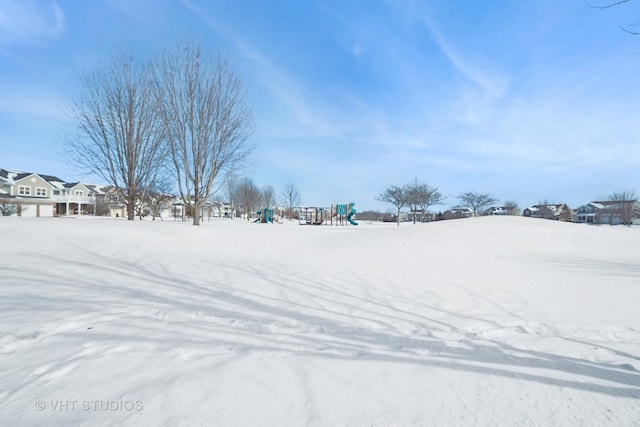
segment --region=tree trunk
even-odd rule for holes
[[[135,208],[134,204],[130,201],[127,205],[127,219],[130,221],[134,221],[135,219]]]
[[[199,226],[200,224],[200,203],[196,202],[195,204],[194,202],[193,215],[193,225],[195,226]]]

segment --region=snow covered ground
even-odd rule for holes
[[[240,425],[285,426],[305,425],[562,426],[640,426],[640,228],[598,227],[516,217],[490,217],[413,225],[363,224],[358,227],[320,227],[221,220],[193,227],[189,223],[82,218],[0,218],[0,425]]]

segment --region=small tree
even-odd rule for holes
[[[409,208],[411,213],[413,225],[416,223],[416,217],[421,197],[420,192],[420,185],[416,177],[413,182],[404,186],[403,189],[406,204]]]
[[[391,186],[378,196],[376,199],[383,202],[392,204],[396,208],[397,214],[397,224],[399,227],[400,221],[400,212],[402,208],[408,205],[408,199],[406,189],[407,188],[403,187]]]
[[[272,185],[265,185],[262,189],[262,200],[264,204],[264,207],[268,208],[272,208],[276,204],[275,191]]]
[[[517,202],[513,200],[509,200],[504,203],[504,207],[507,211],[509,215],[516,216],[520,215],[521,213],[519,206]]]
[[[437,189],[425,183],[421,183],[415,178],[413,183],[408,184],[403,188],[406,196],[406,201],[412,212],[413,222],[415,225],[417,212],[420,211],[422,215],[422,222],[426,222],[426,214],[429,207],[433,205],[440,204],[446,197],[441,194]]]
[[[248,221],[250,219],[251,215],[258,207],[262,201],[262,194],[260,190],[250,178],[244,178],[237,186],[234,192],[234,199],[237,200],[238,206],[242,208],[245,213]]]
[[[14,203],[13,205],[4,199],[0,201],[0,215],[3,216],[11,216],[16,214],[17,212],[17,207]]]
[[[280,196],[281,202],[287,210],[289,219],[291,218],[294,208],[300,205],[301,201],[301,197],[300,193],[295,184],[291,183],[287,183],[282,191]]]
[[[606,198],[611,204],[610,222],[612,222],[613,214],[619,214],[622,224],[627,225],[631,225],[635,216],[637,215],[636,206],[638,200],[635,194],[635,191],[629,190],[624,190],[612,193]]]
[[[441,204],[447,197],[443,195],[439,192],[437,188],[432,187],[427,184],[420,184],[418,195],[419,195],[418,206],[422,213],[422,219],[424,223],[426,220],[426,215],[428,210],[430,206]]]
[[[154,222],[157,216],[163,221],[160,210],[165,204],[166,202],[174,199],[174,195],[171,193],[173,189],[173,183],[166,177],[162,177],[156,181],[149,191],[147,192],[145,202],[150,208],[150,213]]]
[[[471,208],[472,208],[474,217],[479,215],[477,214],[482,208],[497,202],[497,199],[493,198],[490,194],[482,194],[475,192],[467,192],[458,196],[458,199],[464,204]]]

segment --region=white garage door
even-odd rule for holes
[[[21,216],[24,217],[35,217],[36,215],[36,205],[24,204],[22,205]]]
[[[53,205],[41,205],[40,208],[40,217],[53,217]]]

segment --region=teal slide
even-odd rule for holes
[[[347,221],[351,224],[357,226],[358,224],[357,222],[352,219],[352,217],[356,214],[356,210],[352,207],[351,211],[350,212],[347,217]]]

